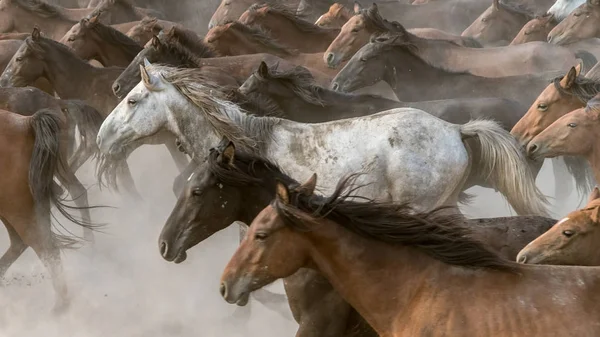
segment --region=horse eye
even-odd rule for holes
[[[198,196],[197,197],[201,196],[202,192],[201,194],[202,191],[199,189],[195,189],[192,191],[192,195],[194,196]]]
[[[524,34],[525,35],[530,35],[530,32],[529,31],[525,31]]]
[[[574,231],[570,230],[565,230],[561,233],[568,238],[574,235],[575,233]]]
[[[480,20],[483,22],[487,22],[487,17],[486,19],[485,17]]]
[[[539,103],[541,104],[538,104],[537,109],[541,111],[545,111],[549,108],[548,107],[546,104],[542,103]]]
[[[578,125],[575,123],[569,123],[567,126],[571,128],[574,128]]]
[[[69,37],[67,41],[70,42],[72,42],[76,40],[72,37]]]
[[[261,241],[265,241],[263,240],[267,239],[268,235],[267,234],[263,232],[260,232],[255,234],[255,239]]]
[[[22,57],[18,57],[17,56],[16,61],[19,62],[23,61],[23,58]]]
[[[359,30],[355,28],[350,31],[353,33],[357,33]]]
[[[129,99],[128,102],[128,104],[134,106],[137,102],[137,101],[133,99]]]

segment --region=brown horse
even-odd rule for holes
[[[500,0],[493,0],[492,5],[485,11],[468,27],[462,32],[461,36],[473,37],[481,43],[487,46],[497,46],[508,45],[514,38],[525,24],[535,17],[530,11],[522,6],[501,3]]]
[[[585,108],[581,108],[566,114],[558,119],[535,137],[528,143],[526,149],[528,156],[535,159],[546,158],[551,158],[564,155],[580,156],[585,157],[590,164],[592,168],[596,182],[600,181],[600,149],[596,143],[597,134],[600,130],[600,95],[596,95],[594,99],[590,100]]]
[[[167,30],[176,25],[178,23],[163,20],[159,20],[153,17],[146,17],[136,23],[126,31],[126,35],[137,43],[142,46],[146,44],[152,37],[158,35],[161,30]]]
[[[473,237],[472,230],[459,224],[456,218],[442,215],[439,210],[417,215],[405,205],[372,201],[353,194],[357,188],[351,179],[342,179],[332,196],[322,197],[313,195],[316,179],[315,175],[303,185],[280,183],[276,184],[277,198],[254,219],[246,236],[226,267],[221,278],[221,294],[228,303],[236,303],[252,292],[278,279],[292,275],[301,268],[316,268],[331,282],[335,290],[358,311],[380,336],[390,337],[411,336],[480,336],[492,334],[496,336],[568,335],[591,336],[600,333],[599,309],[600,270],[593,268],[571,267],[523,266],[502,259]],[[565,317],[566,313],[583,317],[589,324],[582,325],[572,320],[555,318]]]
[[[273,39],[266,33],[260,29],[255,27],[249,27],[236,21],[223,25],[213,27],[206,35],[204,40],[205,44],[212,48],[215,52],[222,56],[234,56],[264,53],[275,55],[298,65],[317,70],[331,77],[335,76],[339,70],[332,69],[326,66],[322,61],[323,57],[323,53],[301,53],[284,45]]]
[[[339,33],[339,28],[323,28],[296,16],[295,12],[281,5],[255,4],[242,14],[239,19],[242,24],[253,27],[259,27],[265,31],[268,31],[270,36],[290,47],[304,53],[317,53],[325,51]]]
[[[577,8],[571,13],[553,29],[552,29],[548,35],[548,42],[551,43],[561,45],[567,44],[593,37],[600,37],[600,0],[588,0],[586,3]]]
[[[92,225],[75,220],[68,212],[61,198],[61,189],[53,181],[53,177],[58,177],[62,181],[68,181],[66,159],[61,148],[65,142],[62,132],[64,124],[60,111],[45,109],[37,112],[31,116],[23,116],[3,110],[0,111],[0,145],[0,168],[1,174],[0,183],[3,192],[0,196],[0,219],[4,224],[10,237],[10,246],[0,260],[0,277],[4,276],[7,270],[21,255],[28,247],[32,248],[51,274],[53,285],[58,297],[54,310],[65,310],[69,303],[69,299],[60,257],[60,249],[71,247],[77,242],[72,238],[52,233],[51,215],[50,211],[52,204],[68,219],[85,228],[92,229]]]
[[[510,45],[521,44],[534,41],[546,41],[548,34],[558,23],[558,22],[552,14],[548,14],[536,17],[527,22],[511,42]]]
[[[600,222],[600,190],[596,186],[590,195],[587,205],[582,209],[570,213],[564,218],[559,221],[545,233],[530,243],[518,253],[517,259],[518,263],[537,264],[570,265],[593,266],[600,266],[600,256],[597,245],[600,240],[599,232]]]
[[[216,26],[224,24],[233,21],[238,20],[241,15],[251,6],[259,2],[255,0],[221,0],[220,4],[213,14],[207,27],[211,29]],[[287,0],[281,1],[271,0],[261,1],[262,3],[280,3],[290,8],[297,8],[301,0]]]
[[[159,240],[159,247],[161,254],[165,260],[177,263],[183,262],[187,257],[186,251],[237,220],[249,223],[275,196],[275,186],[278,180],[291,183],[291,179],[281,172],[280,168],[262,157],[235,150],[230,142],[225,140],[218,146],[211,150],[207,160],[194,169],[188,176],[184,192],[179,194],[179,198],[161,233]],[[376,336],[355,311],[348,317],[332,314],[350,310],[347,304],[339,300],[328,282],[319,274],[305,268],[295,275],[285,279],[284,283],[292,311],[299,325],[297,337],[313,336],[317,333],[321,336]],[[473,229],[476,237],[489,244],[493,250],[510,259],[514,259],[519,249],[550,227],[556,220],[539,217],[499,218],[464,220],[463,224]],[[323,302],[324,294],[328,300]]]
[[[564,48],[556,49],[545,43],[532,43],[525,45],[495,48],[464,48],[448,41],[436,40],[422,38],[406,30],[400,23],[387,21],[381,17],[375,4],[368,9],[364,9],[345,25],[337,38],[332,43],[325,53],[324,61],[331,67],[337,67],[340,61],[350,59],[369,39],[373,32],[399,35],[400,40],[409,41],[429,63],[444,64],[446,69],[457,71],[468,71],[475,75],[490,77],[499,77],[557,70],[565,70],[576,64],[576,57],[590,59],[589,63],[596,63],[595,57],[587,52],[574,53]],[[555,59],[556,55],[562,55],[560,59]],[[380,27],[378,29],[366,27]]]
[[[346,7],[339,3],[335,3],[331,5],[328,11],[319,17],[315,23],[315,25],[325,28],[340,28],[355,15],[353,14],[361,9],[359,3],[355,3],[354,8],[354,12],[351,11]]]
[[[120,67],[126,67],[143,48],[137,43],[122,33],[111,27],[100,23],[99,18],[100,14],[88,18],[84,18],[78,23],[74,25],[60,41],[60,42],[73,50],[74,54],[85,60],[95,59],[105,67],[115,66]]]

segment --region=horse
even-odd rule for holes
[[[301,53],[298,51],[290,48],[273,39],[265,32],[259,28],[246,26],[239,22],[235,21],[227,24],[213,27],[206,35],[203,42],[221,56],[236,56],[249,54],[266,53],[275,55],[296,64],[311,69],[315,69],[331,77],[335,76],[339,71],[326,66],[322,61],[323,57],[323,53]]]
[[[294,12],[283,6],[270,4],[255,4],[248,8],[240,17],[238,21],[243,24],[252,27],[258,27],[268,32],[272,38],[283,43],[289,47],[303,53],[317,53],[325,51],[338,34],[340,29],[334,28],[323,28],[300,18]]]
[[[592,168],[596,183],[600,181],[600,163],[595,140],[599,125],[598,121],[600,117],[600,96],[598,94],[588,102],[586,107],[578,109],[566,114],[558,119],[536,136],[527,144],[526,151],[528,156],[535,159],[546,158],[551,158],[563,155],[580,156],[585,157],[590,164]]]
[[[176,25],[178,23],[163,20],[159,20],[153,17],[145,17],[130,28],[125,34],[141,46],[144,46],[152,37],[157,35],[163,30],[167,30]]]
[[[553,44],[562,45],[568,44],[594,37],[600,37],[600,7],[600,1],[596,0],[587,0],[587,2],[576,9],[566,18],[559,23],[556,27],[552,29],[548,35],[548,42]]]
[[[587,205],[581,209],[570,213],[565,217],[557,222],[553,227],[530,243],[521,250],[516,258],[517,262],[527,264],[577,265],[582,266],[600,266],[600,257],[596,248],[598,240],[598,226],[600,222],[600,190],[595,187],[589,197]]]
[[[509,45],[521,44],[534,41],[546,41],[548,33],[558,24],[558,22],[553,14],[547,14],[542,16],[538,16],[532,19],[524,25],[514,38]]]
[[[509,44],[515,37],[525,24],[534,18],[533,13],[523,6],[519,5],[505,4],[500,2],[500,0],[493,0],[492,5],[486,10],[468,27],[462,32],[461,36],[472,37],[481,43],[487,46],[501,46]]]
[[[534,184],[531,172],[516,143],[503,128],[494,121],[472,121],[463,125],[450,124],[417,109],[406,108],[390,110],[367,116],[324,123],[305,124],[272,117],[259,117],[246,114],[234,103],[219,97],[219,87],[200,82],[194,69],[181,69],[147,64],[141,68],[142,80],[113,111],[102,124],[97,140],[100,149],[104,154],[118,153],[131,142],[138,142],[164,129],[172,132],[194,159],[203,157],[220,136],[226,136],[244,148],[260,152],[272,158],[286,152],[285,167],[300,175],[314,169],[324,170],[320,174],[332,178],[351,168],[363,168],[370,172],[366,177],[375,181],[368,190],[375,196],[392,200],[410,201],[422,209],[448,203],[455,204],[465,182],[473,171],[488,177],[488,182],[505,195],[518,214],[545,214],[544,198]],[[480,160],[471,162],[472,155],[462,140],[469,137],[477,138],[481,146]],[[306,146],[323,150],[303,152]],[[363,158],[361,151],[370,152]],[[427,140],[423,139],[422,134],[428,134]],[[422,170],[426,162],[428,171]],[[432,127],[436,132],[427,132]]]
[[[0,110],[0,159],[1,172],[0,183],[3,192],[0,196],[0,219],[7,229],[10,241],[10,247],[0,259],[0,277],[3,277],[7,270],[22,254],[29,246],[33,249],[50,273],[57,298],[54,309],[60,313],[69,306],[69,298],[60,257],[60,249],[71,248],[77,244],[77,239],[52,232],[51,215],[51,206],[53,206],[70,221],[86,229],[92,230],[94,225],[77,220],[67,212],[68,208],[63,202],[61,195],[62,189],[52,181],[54,176],[63,182],[68,181],[65,152],[61,150],[66,139],[63,135],[64,121],[59,110],[43,109],[30,116],[23,116],[4,110]]]
[[[226,302],[236,304],[250,293],[278,279],[292,275],[301,268],[312,268],[321,272],[343,299],[358,311],[380,336],[458,336],[571,335],[592,336],[600,333],[599,308],[600,271],[595,268],[555,266],[524,266],[501,258],[473,237],[472,231],[439,209],[415,214],[407,205],[372,200],[358,194],[354,176],[342,178],[335,190],[327,197],[315,195],[316,174],[303,184],[280,182],[276,185],[276,198],[253,220],[248,232],[222,273],[220,292]],[[582,325],[564,315],[575,315],[590,323]]]
[[[166,261],[180,263],[187,259],[187,251],[237,220],[249,223],[257,216],[260,210],[267,206],[275,196],[275,186],[278,181],[291,182],[292,180],[275,164],[260,156],[235,149],[234,144],[225,139],[216,147],[211,149],[206,160],[198,166],[186,177],[185,190],[178,195],[178,199],[161,232],[159,239],[159,251]],[[317,273],[305,269],[283,280],[293,314],[299,326],[296,336],[300,337],[327,331],[327,336],[334,336],[335,327],[346,330],[337,332],[339,336],[364,336],[368,334],[368,326],[353,310],[347,319],[342,316],[335,316],[331,313],[348,310],[348,305],[342,301],[327,301],[328,305],[317,305],[325,296],[330,299],[337,297],[330,284]],[[514,260],[519,250],[532,240],[549,229],[556,221],[547,217],[511,217],[464,220],[462,224],[472,229],[476,237],[480,239],[494,251],[507,259]]]
[[[573,67],[566,75],[557,77],[543,90],[524,115],[512,129],[511,133],[524,149],[531,140],[562,116],[574,110],[585,107],[588,101],[600,92],[600,85],[598,81],[589,79],[580,75],[581,67]],[[587,194],[596,183],[589,173],[589,165],[579,157],[565,157],[564,163],[575,179],[577,189],[581,195]],[[559,191],[563,184],[557,179],[556,184],[557,188],[556,195],[560,196],[565,193]]]
[[[322,15],[315,21],[315,25],[325,28],[340,28],[349,20],[355,15],[353,14],[360,10],[360,4],[357,2],[355,2],[354,7],[354,13],[347,8],[341,4],[337,2],[330,6],[327,12]]]
[[[87,60],[95,59],[105,67],[115,66],[118,67],[126,67],[142,49],[137,43],[122,33],[111,27],[100,23],[99,14],[92,17],[83,19],[78,23],[74,25],[60,41],[60,42],[73,50],[74,54],[82,59]]]
[[[395,35],[385,34],[377,37],[358,51],[331,82],[331,88],[336,91],[349,92],[383,81],[387,82],[401,101],[416,101],[463,98],[484,97],[502,97],[514,100],[525,106],[529,105],[547,84],[549,80],[557,76],[560,72],[553,72],[515,76],[491,78],[478,76],[466,71],[456,70],[448,70],[447,66],[435,60],[428,60],[426,55],[409,40]]]
[[[63,99],[83,99],[105,117],[116,106],[118,101],[111,91],[110,85],[124,69],[116,67],[97,68],[84,61],[72,53],[70,49],[56,41],[43,37],[38,29],[34,29],[31,36],[26,39],[0,77],[0,87],[18,87],[28,85],[42,76],[46,77],[55,89],[59,97]],[[134,196],[138,196],[130,171],[124,157],[113,160],[106,160],[105,164],[108,165],[112,162],[121,166],[121,172],[120,177],[126,189]],[[157,135],[156,142],[164,142],[176,162],[183,170],[187,164],[187,159],[184,154],[178,151],[174,141],[163,139],[164,135]],[[113,174],[112,168],[105,165],[105,169],[99,169],[100,173]],[[110,176],[105,175],[112,187],[117,188],[116,184]]]
[[[548,9],[547,14],[553,15],[559,22],[565,19],[569,15],[577,8],[586,2],[586,0],[556,0],[556,2]]]
[[[240,86],[239,91],[243,94],[259,93],[262,97],[266,96],[286,113],[285,118],[301,122],[314,123],[346,118],[362,116],[394,108],[409,107],[422,110],[448,122],[456,124],[463,124],[473,119],[491,119],[500,123],[505,130],[510,130],[523,115],[524,107],[516,102],[500,98],[484,98],[410,102],[399,102],[387,99],[374,95],[360,95],[337,92],[317,85],[311,75],[304,69],[300,67],[291,70],[283,71],[270,67],[265,63],[261,63],[257,70]]]
[[[209,30],[217,26],[233,21],[238,20],[241,15],[251,6],[258,2],[254,0],[222,0],[220,4],[213,14],[209,22],[208,27]],[[267,0],[261,2],[269,4],[276,3],[281,3],[286,6],[292,8],[297,8],[299,4],[300,0],[285,0],[283,1]]]

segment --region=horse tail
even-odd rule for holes
[[[68,100],[66,104],[69,118],[77,125],[80,135],[80,147],[92,153],[95,158],[99,157],[100,152],[96,142],[97,135],[104,118],[96,109],[79,100]]]
[[[67,167],[60,150],[61,136],[62,132],[61,127],[62,120],[51,110],[47,109],[42,109],[34,114],[31,118],[31,124],[35,137],[29,172],[29,180],[30,190],[35,204],[36,218],[40,221],[45,221],[50,222],[50,209],[53,204],[65,218],[80,226],[92,229],[93,226],[76,219],[65,210],[71,207],[64,204],[61,198],[63,191],[53,180],[55,175],[63,175]],[[53,233],[55,241],[62,248],[72,248],[79,241],[72,237]]]
[[[598,61],[597,59],[594,55],[587,51],[583,50],[578,50],[575,54],[576,58],[580,59],[582,61],[582,65],[581,74],[586,74]]]
[[[514,138],[496,122],[489,120],[474,120],[460,126],[460,131],[463,138],[472,137],[477,137],[481,146],[479,162],[474,160],[473,169],[478,170],[480,175],[490,182],[492,186],[504,195],[516,212],[520,215],[536,215],[547,216],[548,212],[546,208],[548,201],[535,185],[535,179],[523,154]]]

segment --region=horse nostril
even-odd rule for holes
[[[552,42],[553,38],[554,37],[549,35],[547,38],[547,42],[550,43]]]
[[[524,254],[518,257],[518,261],[516,262],[523,264],[525,264],[527,260],[527,255]]]
[[[163,257],[165,257],[168,251],[168,246],[166,242],[164,241],[163,240],[160,244],[160,252]]]
[[[334,55],[333,53],[329,53],[327,56],[327,61],[328,63],[332,63],[334,59]]]
[[[339,87],[339,84],[337,82],[333,82],[335,83],[332,83],[332,90],[334,91],[338,91]]]
[[[114,83],[112,89],[114,94],[118,96],[120,89],[120,85],[118,83]]]
[[[227,294],[227,288],[225,282],[222,282],[220,286],[220,289],[219,290],[222,297],[225,298]]]
[[[538,146],[535,144],[530,144],[528,147],[528,154],[531,155],[535,153],[538,149]]]

